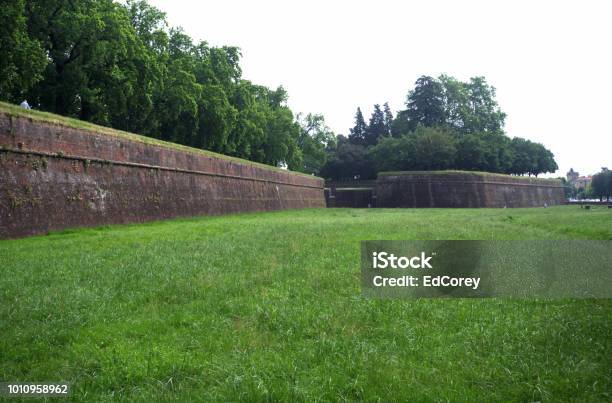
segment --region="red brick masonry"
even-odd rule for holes
[[[176,149],[169,145],[148,144],[139,139],[112,135],[87,129],[79,129],[20,116],[11,116],[0,111],[0,238],[9,238],[45,233],[49,231],[75,227],[148,221],[182,216],[215,215],[240,212],[325,207],[322,179],[268,168],[240,160],[231,160],[202,154],[196,150]]]
[[[563,185],[559,180],[549,179],[529,178],[495,174],[480,174],[468,172],[455,171],[443,173],[431,172],[404,172],[379,174],[376,185],[377,201],[377,207],[457,207],[461,208],[478,207],[537,207],[564,204],[565,200]]]

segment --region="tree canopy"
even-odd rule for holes
[[[320,114],[295,115],[287,105],[287,93],[282,87],[271,89],[242,78],[240,49],[230,46],[214,47],[203,41],[195,42],[179,28],[169,27],[164,13],[143,0],[126,0],[123,4],[113,0],[13,0],[4,4],[0,11],[3,23],[0,28],[0,99],[16,103],[26,99],[35,108],[186,145],[332,178],[369,178],[381,169],[460,169],[534,175],[557,170],[553,154],[542,145],[522,138],[507,138],[504,132],[505,113],[498,106],[495,89],[482,77],[474,77],[464,82],[447,75],[419,77],[407,95],[405,107],[394,116],[388,104],[376,104],[367,124],[360,107],[356,110],[355,123],[347,137],[336,138]]]
[[[497,105],[495,88],[489,85],[483,77],[474,77],[464,83],[450,76],[442,75],[437,78],[422,76],[416,81],[413,89],[409,91],[406,100],[406,109],[398,111],[394,119],[387,103],[383,111],[377,103],[367,126],[360,108],[357,109],[355,124],[348,138],[353,150],[352,156],[363,155],[368,157],[361,161],[338,158],[332,154],[320,174],[333,179],[341,178],[375,177],[376,172],[392,170],[431,170],[454,169],[483,171],[521,175],[537,175],[547,172],[553,172],[558,168],[552,153],[541,144],[521,138],[508,138],[503,129],[506,115]],[[337,166],[339,160],[344,161],[342,171],[334,172],[331,165]],[[368,170],[363,167],[365,163],[372,164]]]
[[[593,174],[591,185],[590,192],[592,196],[602,199],[605,198],[609,201],[612,194],[612,171],[606,168],[603,168],[602,171],[594,175]]]
[[[0,99],[16,103],[26,99],[35,108],[161,139],[274,165],[285,164],[291,169],[315,172],[328,155],[320,151],[329,141],[329,128],[324,136],[314,135],[325,142],[316,146],[304,138],[304,131],[286,104],[287,94],[283,88],[271,89],[243,80],[240,65],[240,49],[231,46],[213,47],[204,42],[195,42],[179,28],[169,27],[164,13],[143,0],[128,0],[124,5],[112,0],[51,0],[43,2],[32,0],[17,0],[6,3],[0,10],[3,23],[0,29]],[[324,124],[322,116],[313,117],[319,132]]]

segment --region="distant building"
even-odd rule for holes
[[[588,185],[590,185],[592,178],[591,176],[580,176],[579,172],[573,170],[571,167],[570,170],[566,175],[567,181],[571,184],[578,190],[582,189],[586,189]]]
[[[575,181],[574,186],[578,189],[585,189],[590,185],[592,178],[591,176],[581,176]]]

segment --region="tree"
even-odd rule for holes
[[[481,138],[481,137],[475,134],[468,134],[458,139],[457,144],[457,149],[456,168],[464,170],[470,170],[485,171],[488,164],[486,156],[487,152],[486,148],[486,144]]]
[[[612,171],[608,170],[607,168],[603,168],[602,171],[604,171],[606,176],[606,180],[607,198],[608,202],[610,201],[610,197],[612,197]]]
[[[202,88],[201,98],[198,102],[199,106],[199,122],[197,139],[191,145],[197,147],[228,154],[236,152],[236,144],[230,141],[230,134],[235,124],[236,120],[237,110],[231,104],[222,86],[220,85],[203,85]]]
[[[436,128],[428,128],[419,126],[416,131],[397,138],[384,138],[370,150],[370,157],[377,171],[412,170],[440,170],[454,168],[457,152],[453,135],[444,129]]]
[[[469,113],[468,101],[469,95],[466,84],[450,76],[445,75],[441,75],[438,79],[442,85],[443,93],[445,116],[445,124],[460,133],[471,132],[473,131],[466,129],[466,117]]]
[[[328,155],[327,150],[336,148],[336,137],[329,127],[325,123],[323,115],[319,114],[307,114],[306,116],[298,115],[297,119],[300,125],[300,135],[298,139],[298,145],[302,152],[303,163],[300,171],[312,174],[317,174],[326,161]]]
[[[501,111],[495,99],[496,91],[494,87],[488,85],[484,77],[472,77],[469,82],[465,84],[467,95],[467,108],[461,108],[465,113],[462,118],[463,122],[463,132],[470,133],[477,132],[496,133],[500,133],[503,129],[506,114]]]
[[[42,79],[42,74],[46,64],[46,58],[40,42],[29,35],[25,13],[25,0],[14,0],[12,1],[4,2],[0,8],[0,48],[0,95],[0,99],[11,102],[21,102],[31,87]]]
[[[295,121],[291,110],[286,106],[287,94],[283,87],[279,87],[275,90],[268,90],[265,98],[268,102],[266,139],[263,145],[265,152],[265,163],[270,165],[277,166],[285,164],[292,170],[299,170],[302,163],[302,156],[297,143],[300,132],[299,124]]]
[[[566,199],[568,199],[576,197],[577,193],[577,191],[575,187],[563,177],[562,177],[557,178],[561,181],[564,189],[564,194]]]
[[[602,169],[602,171],[594,175],[593,175],[590,188],[591,188],[591,196],[599,198],[601,199],[606,198],[608,202],[612,193],[612,171],[606,169]]]
[[[504,134],[492,134],[479,132],[481,133],[470,133],[457,136],[457,156],[456,167],[459,169],[506,173],[511,173],[511,168],[514,161],[514,156],[513,151],[510,146],[510,141]]]
[[[373,162],[377,172],[390,171],[399,171],[415,169],[416,164],[415,159],[414,136],[406,135],[396,138],[392,137],[383,138],[378,144],[370,149],[370,157]]]
[[[329,159],[321,169],[320,176],[328,179],[339,180],[372,179],[376,178],[376,172],[367,150],[365,146],[353,144],[349,142],[343,142],[338,145],[337,150],[333,157]]]
[[[516,137],[511,140],[511,146],[514,156],[513,162],[509,173],[520,175],[527,173],[531,173],[537,171],[537,162],[533,150],[532,143],[528,140]]]
[[[415,87],[409,94],[407,98],[407,112],[405,116],[408,121],[408,128],[411,132],[416,129],[419,124],[425,127],[433,127],[445,124],[446,118],[446,114],[444,104],[444,99],[443,88],[439,81],[429,76],[422,76],[415,82]]]
[[[398,112],[394,120],[386,103],[383,112],[376,104],[368,127],[358,115],[356,127],[352,129],[350,138],[353,143],[368,146],[368,154],[378,170],[399,170],[456,169],[485,171],[521,175],[527,174],[537,176],[542,173],[555,171],[557,167],[553,154],[541,144],[520,138],[510,139],[503,132],[505,115],[500,109],[495,98],[495,88],[489,85],[483,77],[473,77],[466,83],[449,76],[443,75],[436,79],[428,76],[420,77],[407,98],[407,109]],[[364,126],[367,134],[365,140],[358,136]],[[385,139],[391,132],[392,140]]]
[[[451,133],[443,129],[426,127],[419,126],[414,133],[414,169],[419,170],[440,170],[453,168],[455,166],[456,152],[455,140]]]
[[[387,136],[388,132],[387,128],[384,114],[380,107],[380,105],[376,104],[368,125],[365,134],[364,144],[367,146],[372,146],[378,143],[379,139]]]
[[[407,110],[400,110],[397,114],[395,118],[391,124],[391,133],[392,137],[398,138],[410,132],[411,130],[411,123],[410,123]]]
[[[241,79],[240,50],[232,46],[212,47],[203,41],[196,43],[180,29],[168,27],[164,13],[142,0],[119,2],[112,0],[48,0],[43,2],[31,0],[14,0],[0,8],[3,23],[0,27],[0,98],[19,103],[25,96],[36,108],[166,140],[250,159],[274,165],[287,164],[290,168],[303,169],[302,156],[305,151],[311,158],[318,145],[307,141],[302,144],[308,150],[301,150],[299,145],[300,129],[291,110],[286,106],[287,92],[281,88],[272,90]]]
[[[545,148],[542,144],[536,143],[534,148],[536,163],[536,171],[532,173],[534,174],[537,178],[538,174],[550,172],[553,173],[558,169],[557,163],[555,162],[553,153],[549,150]]]
[[[392,130],[392,126],[394,118],[390,108],[387,101],[383,104],[384,110],[384,117],[385,133],[385,137],[387,137],[391,136]]]
[[[414,90],[409,93],[407,103],[407,110],[399,112],[392,126],[395,137],[414,130],[420,124],[426,127],[444,126],[453,130],[460,134],[481,133],[502,133],[506,114],[500,110],[495,97],[496,93],[494,87],[488,85],[484,77],[472,77],[469,82],[462,82],[450,76],[442,75],[436,79],[428,76],[423,76],[417,80]]]
[[[348,138],[351,143],[357,145],[364,145],[367,143],[366,138],[368,128],[363,117],[363,114],[358,106],[355,118],[355,125],[350,131]]]
[[[42,44],[48,57],[48,62],[41,81],[29,92],[28,97],[43,109],[58,113],[108,125],[125,115],[125,109],[136,92],[135,79],[137,75],[135,68],[133,54],[139,54],[143,44],[138,42],[125,8],[110,0],[85,0],[77,2],[66,0],[51,0],[47,2],[38,2],[30,0],[27,4],[28,29],[32,36]]]

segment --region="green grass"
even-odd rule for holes
[[[290,171],[276,167],[260,163],[196,148],[186,146],[149,137],[94,124],[89,122],[42,111],[34,110],[26,110],[18,105],[2,102],[0,102],[0,113],[13,117],[25,118],[45,123],[63,126],[84,131],[84,133],[91,133],[102,134],[127,140],[180,151],[217,158],[230,161],[237,163],[250,165],[269,170],[286,173],[290,173],[303,176],[314,177],[311,175],[294,171]]]
[[[563,185],[559,179],[547,178],[538,178],[534,176],[526,176],[510,175],[490,172],[458,170],[441,170],[433,171],[386,171],[377,173],[379,177],[390,176],[395,176],[426,175],[430,176],[435,175],[441,176],[461,174],[466,175],[470,175],[474,177],[485,178],[509,178],[540,183],[548,183],[554,185]]]
[[[434,300],[368,300],[361,297],[359,283],[360,239],[612,239],[612,211],[600,207],[588,211],[572,206],[541,209],[324,209],[195,218],[143,224],[66,231],[45,236],[0,242],[0,379],[7,381],[70,381],[75,401],[143,400],[294,401],[334,400],[427,401],[435,400],[470,401],[610,401],[611,393],[612,303],[608,300]]]

